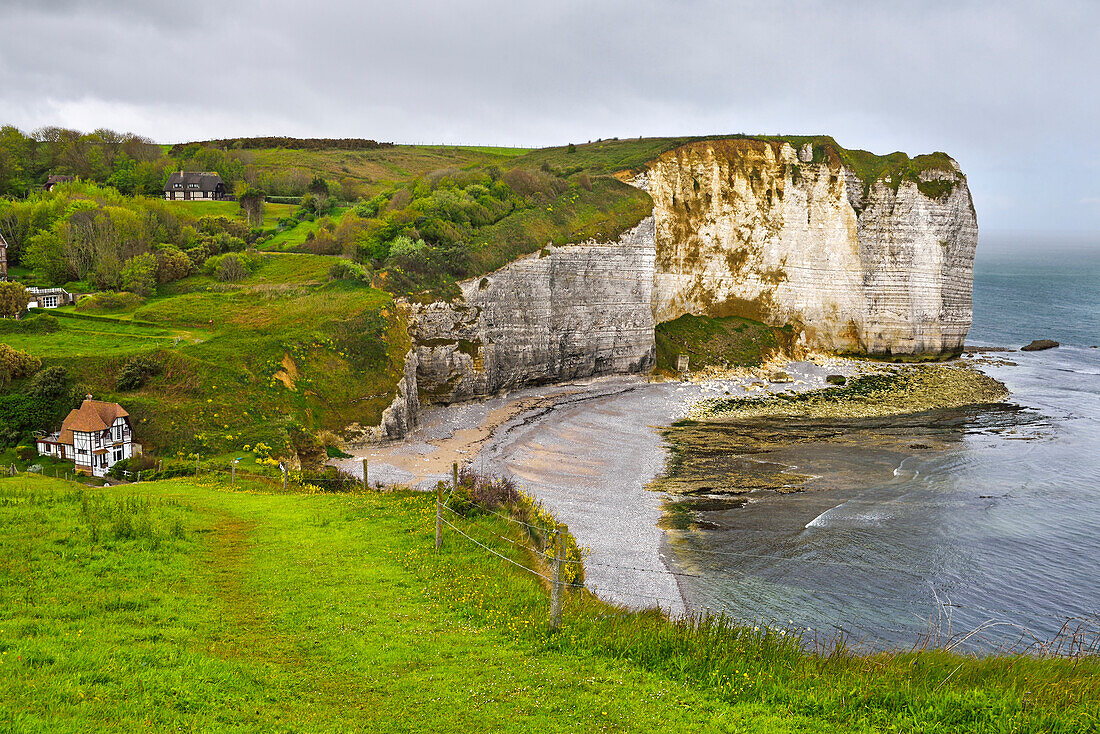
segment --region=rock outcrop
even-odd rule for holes
[[[796,149],[787,142],[741,139],[692,143],[667,152],[650,164],[642,180],[654,201],[657,249],[654,312],[657,323],[688,313],[714,316],[741,315],[776,325],[793,324],[807,346],[830,351],[881,354],[940,354],[960,352],[971,321],[972,264],[977,238],[976,220],[966,180],[954,162],[945,156],[931,156],[933,165],[913,165],[905,174],[864,181],[832,151],[816,150],[811,142]]]
[[[552,246],[516,261],[484,277],[460,283],[462,298],[451,303],[441,302],[413,307],[409,325],[418,359],[417,381],[420,395],[434,403],[447,403],[491,394],[523,386],[606,374],[646,372],[653,366],[655,357],[652,297],[655,252],[654,221],[651,216],[613,242]]]

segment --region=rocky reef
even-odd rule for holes
[[[653,197],[657,249],[654,300],[654,319],[661,323],[687,313],[714,316],[739,315],[775,325],[793,324],[802,343],[821,350],[878,354],[947,354],[960,352],[971,321],[972,264],[977,240],[976,218],[966,180],[955,162],[945,155],[872,157],[887,164],[859,173],[855,154],[826,144],[806,142],[797,149],[784,140],[736,139],[694,142],[662,154],[637,180]]]

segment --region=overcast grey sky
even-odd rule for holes
[[[375,2],[201,2],[0,0],[0,121],[28,130],[52,123],[86,130],[103,127],[142,133],[160,142],[270,134],[310,137],[364,137],[387,141],[542,146],[606,137],[724,133],[826,133],[842,144],[879,153],[947,151],[967,172],[983,232],[1013,231],[1100,232],[1100,3],[1095,0],[1008,2],[738,2],[729,0],[509,2],[495,0]]]

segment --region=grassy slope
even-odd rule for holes
[[[748,366],[757,365],[789,345],[792,335],[789,331],[740,317],[711,318],[686,314],[674,320],[658,324],[655,330],[658,369],[676,370],[678,354],[686,354],[690,357],[689,366],[692,371],[711,366]]]
[[[352,423],[375,424],[392,398],[408,346],[402,320],[388,307],[390,296],[361,284],[327,283],[326,272],[333,258],[294,254],[271,255],[255,275],[237,285],[218,284],[207,276],[196,276],[171,284],[172,295],[158,296],[133,311],[115,315],[118,321],[68,318],[60,314],[61,331],[51,334],[6,334],[18,347],[44,357],[46,363],[64,364],[98,397],[121,402],[134,417],[137,439],[153,450],[167,448],[211,454],[262,441],[276,448],[283,446],[288,419],[311,429],[339,430]],[[339,322],[370,309],[389,313],[386,362],[365,369],[352,364],[334,333]],[[139,391],[122,393],[115,389],[115,378],[128,355],[153,352],[166,370]],[[293,365],[290,389],[274,377],[278,372],[288,373],[284,360]],[[130,323],[131,318],[157,324],[149,327]]]
[[[279,173],[298,168],[311,176],[319,176],[332,180],[348,179],[358,184],[367,198],[397,183],[409,181],[432,171],[451,167],[464,168],[471,166],[496,165],[507,167],[511,159],[527,150],[522,149],[463,146],[413,146],[401,145],[376,150],[360,151],[331,150],[265,149],[242,151],[241,156],[258,170]]]
[[[568,594],[562,632],[552,635],[546,628],[546,592],[529,576],[448,532],[443,554],[431,552],[433,498],[420,494],[268,495],[258,486],[232,493],[211,483],[174,481],[89,491],[62,481],[22,476],[0,479],[0,718],[14,731],[82,731],[102,728],[269,731],[596,731],[1022,731],[1084,732],[1096,724],[1100,675],[1096,662],[1040,661],[1018,658],[969,659],[942,653],[821,657],[802,655],[781,635],[733,629],[721,635],[667,623],[657,615],[620,612],[585,595]],[[509,533],[511,525],[494,518],[464,525],[478,537]]]

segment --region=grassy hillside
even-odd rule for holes
[[[433,497],[400,492],[333,495],[278,494],[263,484],[238,484],[234,490],[211,478],[92,490],[65,481],[24,476],[0,479],[0,720],[12,731],[150,730],[508,732],[548,731],[929,732],[1094,732],[1100,709],[1100,668],[1094,658],[1075,661],[1007,657],[976,659],[938,652],[854,656],[840,648],[818,655],[802,653],[789,631],[671,623],[656,613],[623,612],[582,592],[567,592],[561,632],[547,627],[547,592],[538,579],[445,529],[444,552],[433,552]],[[527,540],[505,519],[484,515],[456,523],[514,561],[539,569],[539,559],[520,549]]]
[[[52,312],[57,317],[58,331],[5,334],[5,340],[14,347],[41,356],[45,365],[64,365],[97,398],[120,401],[131,414],[137,439],[153,452],[218,453],[261,441],[280,451],[304,448],[287,444],[293,429],[340,431],[352,423],[375,425],[393,396],[409,344],[402,319],[386,293],[352,281],[329,281],[327,273],[333,258],[299,254],[268,255],[256,273],[239,283],[221,283],[206,275],[196,275],[164,286],[167,293],[125,310],[101,314],[91,319],[69,307]],[[129,357],[145,354],[162,369],[137,391],[118,390],[118,377]]]

